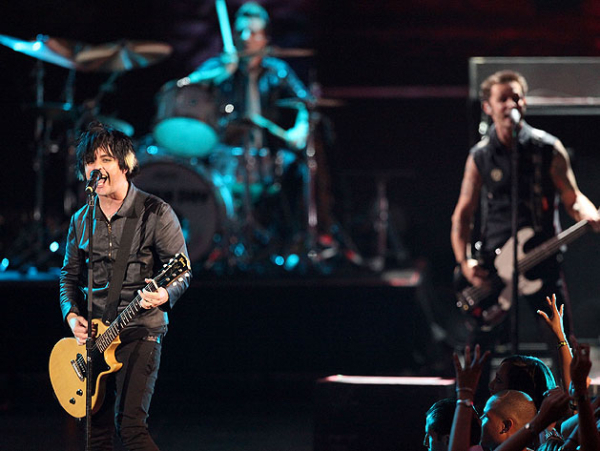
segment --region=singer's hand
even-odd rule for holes
[[[149,309],[160,306],[165,303],[169,300],[169,296],[167,290],[163,287],[159,287],[156,292],[152,292],[144,290],[141,290],[138,292],[142,300],[140,304],[142,308]],[[152,279],[145,279],[146,283],[153,283]]]
[[[88,323],[86,319],[82,316],[77,315],[74,313],[70,313],[67,317],[67,321],[71,329],[73,334],[77,341],[78,345],[82,345],[86,342],[88,335]],[[95,336],[97,330],[95,327],[91,336]]]

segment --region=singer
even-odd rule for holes
[[[140,293],[142,310],[128,323],[119,336],[121,343],[116,349],[115,358],[124,366],[107,377],[105,399],[100,408],[92,417],[90,450],[112,450],[115,431],[127,450],[159,450],[148,432],[147,418],[161,359],[162,342],[167,331],[168,314],[189,285],[189,276],[181,283],[160,288],[153,292],[141,291],[169,260],[179,253],[188,254],[179,221],[173,210],[166,202],[137,188],[130,180],[138,166],[131,140],[125,134],[99,123],[92,123],[79,139],[77,147],[77,169],[80,179],[88,179],[86,190],[96,193],[98,201],[95,206],[95,223],[93,227],[93,255],[90,255],[86,221],[92,207],[86,204],[72,216],[68,233],[66,252],[60,278],[60,305],[63,317],[85,354],[86,349],[84,345],[88,335],[87,304],[88,287],[87,283],[88,261],[93,260],[93,317],[111,321]],[[108,302],[109,289],[114,284],[121,287],[113,303]],[[114,280],[113,275],[124,262],[124,280]]]
[[[535,232],[534,242],[540,244],[556,234],[555,221],[559,200],[569,215],[577,221],[587,220],[595,231],[600,231],[600,220],[595,205],[579,190],[568,154],[560,140],[546,132],[532,127],[522,119],[526,109],[527,82],[521,74],[505,69],[490,76],[480,86],[481,107],[492,123],[483,139],[471,149],[466,162],[458,201],[452,216],[451,242],[456,262],[456,273],[463,276],[470,285],[484,288],[499,267],[494,261],[498,250],[513,252],[503,248],[512,237],[511,215],[511,154],[515,147],[519,153],[518,162],[518,229],[531,228]],[[552,317],[546,297],[556,293],[558,305],[565,304],[564,323],[567,338],[571,329],[568,299],[561,282],[561,274],[557,255],[553,254],[533,270],[543,284],[538,291],[523,297],[523,302],[531,307],[538,322],[543,319],[535,313],[540,309]],[[469,341],[481,344],[482,348],[493,350],[495,345],[511,343],[506,320],[497,325],[475,328]],[[555,339],[551,338],[548,328],[544,324],[539,331],[552,350],[556,349]],[[474,220],[481,200],[480,229],[472,235]],[[520,246],[528,244],[516,240]],[[518,141],[514,147],[513,135]]]

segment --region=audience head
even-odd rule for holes
[[[426,418],[425,435],[423,445],[430,451],[448,451],[449,440],[454,414],[456,407],[456,399],[446,398],[433,404],[426,413]],[[471,445],[475,445],[479,443],[481,431],[480,421],[476,412],[474,410],[471,425]]]
[[[487,448],[494,449],[514,434],[526,424],[533,419],[537,412],[535,405],[532,399],[528,394],[515,390],[505,390],[493,395],[487,402],[482,417],[482,432],[481,445]]]
[[[557,385],[553,376],[547,365],[539,359],[535,357],[520,355],[513,355],[503,360],[497,371],[495,378],[489,383],[489,390],[491,395],[496,394],[503,390],[517,390],[528,394],[533,400],[538,411],[544,397],[544,393],[548,390],[556,387]]]

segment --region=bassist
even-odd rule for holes
[[[138,166],[131,140],[125,134],[99,123],[92,123],[79,139],[77,150],[77,168],[80,179],[89,181],[92,171],[96,171],[96,195],[93,254],[89,256],[89,247],[86,218],[92,208],[87,204],[73,215],[69,229],[64,263],[60,279],[60,301],[63,317],[71,329],[84,354],[88,331],[86,294],[87,290],[88,260],[93,258],[93,317],[112,321],[139,292],[141,311],[122,331],[115,357],[124,366],[107,379],[105,400],[92,417],[90,450],[112,450],[115,431],[126,449],[159,450],[146,429],[148,412],[160,363],[162,341],[167,329],[168,313],[189,285],[189,277],[179,284],[160,288],[153,292],[141,291],[163,265],[178,253],[188,254],[179,222],[172,208],[161,199],[137,189],[130,180]],[[122,281],[111,280],[122,241],[131,242],[124,254],[125,271]],[[110,285],[123,282],[115,303],[106,304]],[[129,223],[129,241],[123,237]]]
[[[502,248],[511,237],[511,153],[514,148],[513,133],[516,127],[518,159],[518,229],[532,228],[539,243],[559,232],[557,207],[560,200],[569,215],[578,221],[586,219],[596,232],[600,229],[599,217],[595,205],[579,190],[565,147],[556,137],[532,127],[521,119],[526,107],[527,83],[523,76],[513,71],[505,70],[493,74],[481,84],[480,98],[483,111],[492,121],[484,138],[470,150],[466,163],[459,198],[452,216],[451,242],[459,273],[474,287],[487,287],[495,274],[494,259],[496,250]],[[563,291],[559,269],[555,255],[542,266],[535,268],[535,279],[542,279],[542,288],[524,300],[534,310],[548,310],[544,298],[555,292],[563,303],[568,299]],[[489,347],[508,343],[506,320],[493,330],[476,327],[470,339]],[[482,208],[479,255],[473,256],[470,252],[471,235],[476,211],[480,203]],[[484,265],[485,256],[491,256]],[[528,243],[518,243],[527,247]]]

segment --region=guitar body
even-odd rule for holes
[[[49,375],[54,392],[61,406],[72,416],[76,418],[82,418],[86,416],[86,390],[87,386],[86,369],[86,345],[78,345],[75,338],[62,338],[52,349],[49,362]],[[96,413],[104,401],[106,377],[111,373],[118,371],[123,365],[116,360],[115,353],[116,349],[120,343],[118,336],[103,353],[97,352],[92,353],[93,364],[92,385],[93,389],[91,407],[92,413]],[[108,328],[98,318],[92,321],[98,329],[97,337],[101,336]]]
[[[471,316],[482,330],[489,330],[502,322],[505,318],[513,303],[512,281],[514,264],[513,239],[512,236],[497,254],[490,271],[489,284],[482,287],[474,287],[468,284],[464,278],[458,290],[457,297],[457,306],[464,312]],[[537,293],[543,286],[542,276],[552,270],[553,265],[551,261],[547,264],[542,264],[542,259],[527,271],[519,272],[518,290],[519,294],[527,296]],[[541,240],[531,228],[523,228],[517,232],[518,245],[517,250],[517,262],[523,262],[531,250],[539,249]],[[543,256],[544,260],[553,253]]]

